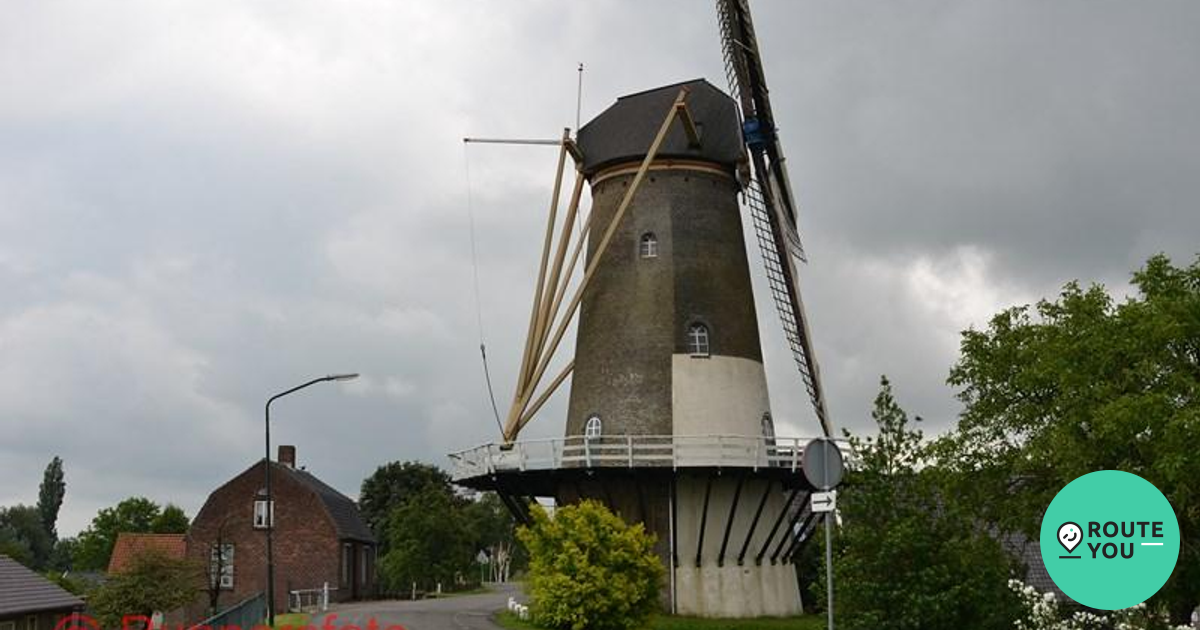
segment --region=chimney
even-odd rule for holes
[[[278,448],[278,462],[290,468],[294,469],[296,460],[296,447],[293,445],[280,445]]]

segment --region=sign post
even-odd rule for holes
[[[480,565],[481,575],[481,582],[480,584],[482,587],[486,580],[485,573],[486,568],[490,563],[490,558],[486,552],[482,550],[480,550],[476,558],[477,563]]]
[[[841,451],[832,440],[824,438],[811,441],[805,448],[803,455],[803,471],[805,476],[815,489],[822,492],[814,492],[810,500],[812,513],[825,513],[825,542],[827,597],[827,630],[834,630],[834,602],[832,568],[832,520],[836,504],[836,495],[831,491],[841,482],[844,472],[844,465]]]

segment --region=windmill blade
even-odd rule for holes
[[[743,201],[749,209],[763,261],[769,288],[787,340],[818,420],[826,436],[832,436],[833,430],[828,415],[819,371],[812,345],[808,321],[796,279],[795,260],[785,253],[787,246],[778,227],[779,214],[768,209],[768,202],[759,183],[755,180],[744,190]]]
[[[773,300],[794,358],[822,429],[827,437],[833,433],[827,410],[807,318],[800,294],[795,259],[806,260],[796,228],[796,210],[781,146],[776,133],[764,74],[747,0],[717,0],[718,18],[722,36],[725,67],[733,97],[740,104],[743,121],[743,132],[753,171],[753,178],[744,189],[743,199],[752,218]]]
[[[797,215],[796,206],[785,164],[786,160],[777,136],[763,68],[747,0],[717,0],[718,19],[722,38],[723,57],[726,75],[733,98],[739,103],[743,120],[744,137],[751,154],[762,159],[755,161],[755,176],[761,187],[769,191],[774,202],[772,209],[781,214],[780,226],[784,232],[791,254],[806,262],[806,258],[797,229]]]

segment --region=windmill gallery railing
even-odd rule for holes
[[[643,435],[593,437],[573,436],[569,437],[518,441],[510,445],[487,444],[451,454],[452,478],[457,481],[501,472],[530,471],[573,468],[653,467],[670,468],[714,467],[721,468],[764,468],[787,469],[793,472],[801,470],[803,449],[813,438],[720,435],[670,436]],[[841,443],[842,449],[848,451],[848,445]]]

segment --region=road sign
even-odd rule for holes
[[[477,563],[482,564],[490,564],[490,557],[485,551],[481,550],[478,554],[476,558]]]
[[[836,507],[836,492],[818,492],[812,494],[811,503],[811,509],[813,513],[818,513],[833,512]]]
[[[844,469],[842,453],[834,441],[824,438],[819,438],[808,443],[804,448],[802,465],[805,476],[815,489],[822,491],[828,491],[838,486],[843,477]]]

